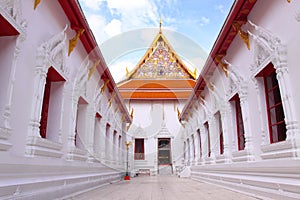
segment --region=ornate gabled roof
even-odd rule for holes
[[[133,70],[127,74],[127,80],[132,79],[192,79],[196,80],[196,74],[192,72],[188,69],[177,55],[161,31],[160,31],[142,58]]]
[[[126,72],[126,79],[120,82],[118,86],[122,97],[126,99],[187,99],[194,86],[196,77],[196,71],[194,72],[190,71],[184,64],[180,58],[175,52],[166,38],[160,29],[154,40],[142,58],[131,72]]]

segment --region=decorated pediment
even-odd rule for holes
[[[150,50],[152,50],[148,55],[150,56],[145,58],[141,65],[132,76],[132,78],[141,78],[145,79],[149,78],[153,79],[160,78],[170,78],[174,79],[181,78],[190,78],[191,76],[184,68],[182,63],[180,63],[175,54],[170,47],[163,38],[164,37],[160,36],[155,44],[155,47]]]
[[[159,32],[155,39],[152,43],[150,47],[137,65],[133,71],[127,74],[127,80],[130,79],[196,79],[196,74],[188,69],[172,48],[167,40],[161,32]]]

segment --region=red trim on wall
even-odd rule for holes
[[[206,86],[206,82],[204,81],[203,77],[209,78],[213,73],[217,66],[214,60],[217,55],[226,55],[227,50],[230,46],[235,37],[236,37],[237,33],[232,27],[233,21],[246,21],[249,14],[256,3],[256,0],[236,0],[233,5],[218,36],[206,61],[202,71],[198,79],[194,88],[194,92],[192,92],[188,99],[187,103],[184,107],[179,118],[180,120],[184,120],[184,117],[187,116],[187,111],[191,105],[194,100],[199,96]]]
[[[134,155],[134,159],[137,160],[143,160],[145,159],[144,150],[144,138],[136,138],[135,140]]]
[[[53,67],[51,67],[48,69],[47,78],[47,79],[51,81],[52,82],[66,81],[65,80],[65,78],[60,75]]]
[[[86,20],[82,10],[77,0],[58,0],[70,23],[72,29],[76,31],[81,28],[86,29],[80,37],[80,39],[90,59],[95,61],[100,59],[100,64],[96,67],[100,75],[101,73],[101,79],[105,80],[109,79],[110,81],[107,86],[108,91],[111,92],[116,91],[116,96],[115,100],[119,104],[122,111],[126,116],[126,121],[130,124],[132,120],[120,95],[118,90],[115,90],[117,87],[111,74],[106,64],[102,54],[100,50],[93,34]]]
[[[284,113],[282,103],[281,95],[280,93],[278,81],[276,77],[276,72],[272,63],[271,63],[260,72],[258,76],[263,76],[264,80],[265,93],[266,105],[267,109],[268,121],[269,133],[270,143],[274,143],[278,142],[283,141],[286,139],[286,126],[284,118]],[[272,82],[272,84],[268,86],[267,81],[268,78],[276,82]],[[273,116],[274,122],[272,122],[271,110],[273,110]],[[271,98],[274,102],[272,106],[270,104],[270,100]],[[273,130],[273,129],[277,131],[277,135],[276,136]],[[276,94],[277,94],[277,98],[276,98]],[[277,101],[275,104],[276,99],[277,100]]]
[[[233,100],[235,104],[236,124],[237,135],[238,141],[238,150],[244,150],[245,146],[245,142],[244,127],[243,121],[241,108],[240,103],[240,99],[237,93],[232,99]]]
[[[18,35],[19,33],[15,28],[13,25],[11,25],[0,13],[0,36],[11,36]]]
[[[44,91],[43,100],[41,116],[40,125],[40,134],[42,138],[46,138],[47,127],[48,117],[48,113],[50,100],[50,96],[51,84],[50,80],[47,77]]]

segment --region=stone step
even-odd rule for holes
[[[158,169],[159,170],[158,173],[160,175],[172,175],[173,174],[172,167],[171,165],[162,165],[164,166],[159,166]]]

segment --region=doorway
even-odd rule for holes
[[[159,138],[158,141],[158,165],[171,165],[171,142],[170,138]]]

